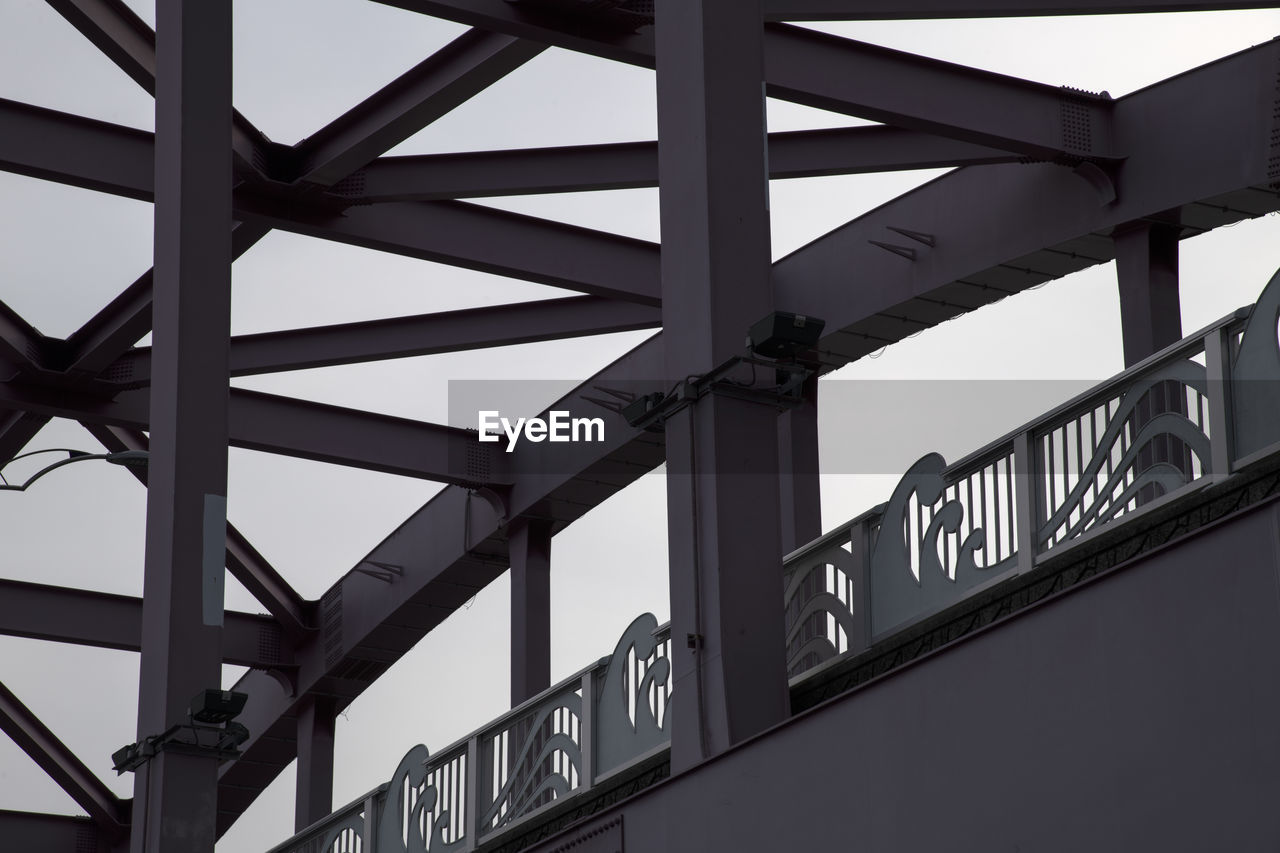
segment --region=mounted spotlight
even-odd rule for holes
[[[652,426],[658,415],[658,410],[664,401],[664,395],[656,392],[639,396],[622,408],[621,413],[631,427],[636,428],[648,428]]]
[[[755,354],[766,358],[779,359],[794,358],[798,352],[811,349],[817,345],[825,325],[824,321],[817,318],[785,312],[774,312],[753,324],[748,331],[746,346]]]
[[[205,689],[196,694],[189,704],[187,712],[189,722],[173,725],[161,734],[148,736],[137,742],[123,747],[112,754],[113,769],[119,774],[134,771],[151,760],[158,753],[166,750],[189,755],[212,758],[222,761],[234,759],[241,755],[239,747],[249,740],[250,733],[247,727],[232,720],[242,712],[248,698],[246,693],[213,689]]]
[[[247,694],[241,692],[206,689],[197,694],[191,701],[187,714],[197,723],[217,725],[233,720],[242,712],[247,700]]]

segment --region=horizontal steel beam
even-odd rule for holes
[[[473,28],[296,146],[294,154],[299,163],[301,181],[330,187],[541,53],[545,45]]]
[[[658,244],[460,202],[394,203],[353,208],[330,215],[300,213],[297,205],[255,204],[246,198],[237,198],[238,215],[248,222],[305,235],[611,298],[657,307],[660,301]]]
[[[349,202],[366,203],[433,200],[654,187],[658,186],[657,142],[627,143],[379,158],[354,175],[352,182],[334,193]],[[781,179],[1010,162],[1021,156],[1007,151],[887,126],[875,126],[769,134],[770,178]]]
[[[411,477],[470,486],[499,485],[507,481],[506,455],[491,444],[478,445],[474,433],[450,427],[234,388],[230,393],[230,442],[232,446]],[[143,431],[149,429],[149,390],[145,388],[122,392],[113,399],[25,383],[0,383],[0,410],[15,410]]]
[[[19,637],[134,652],[141,649],[142,598],[10,580],[0,578],[0,635]],[[223,659],[227,664],[266,669],[290,666],[294,663],[291,644],[274,618],[227,610],[223,632]]]
[[[23,704],[4,684],[0,683],[0,728],[85,811],[103,834],[114,840],[121,838],[128,832],[123,802]],[[90,697],[81,695],[80,701],[95,701]],[[0,606],[8,606],[8,602],[0,598]],[[66,699],[75,701],[73,693]]]
[[[1119,158],[1123,153],[1111,146],[1107,128],[1108,105],[1104,99],[780,24],[767,24],[765,39],[767,93],[771,96],[822,109],[853,115],[985,145],[991,145],[1039,158],[1072,157]],[[654,44],[651,30],[618,34],[576,26],[571,16],[545,14],[501,0],[375,0],[389,5],[645,67],[654,67]],[[1082,150],[1080,125],[1090,128],[1089,150]]]
[[[229,366],[233,377],[504,346],[564,338],[659,327],[659,311],[646,306],[589,296],[548,300],[232,337]],[[107,370],[109,380],[128,387],[150,383],[151,348],[139,348],[124,355]]]
[[[4,838],[6,846],[15,851],[40,851],[44,853],[106,853],[112,849],[94,822],[90,818],[0,810],[0,838]],[[127,839],[121,839],[121,847],[125,847]]]
[[[312,604],[305,601],[234,526],[229,521],[226,526],[226,568],[272,615],[287,634],[296,641],[315,628]],[[149,450],[149,442],[144,434],[135,430],[88,423],[82,425],[110,452]],[[132,466],[128,469],[145,485],[147,481],[147,468]]]
[[[37,178],[149,202],[153,194],[153,135],[147,132],[0,98],[0,169]]]
[[[851,115],[1045,159],[1064,157],[1115,161],[1123,155],[1111,140],[1109,99],[824,34],[802,28],[774,24],[766,27],[765,65],[770,95],[812,107]]]
[[[765,19],[771,21],[805,21],[950,19],[990,17],[1019,17],[1176,12],[1275,8],[1274,0],[763,0]]]

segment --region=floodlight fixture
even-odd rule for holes
[[[653,424],[657,417],[656,411],[664,402],[664,395],[656,392],[639,396],[622,408],[621,413],[629,425],[635,428],[646,428]]]
[[[212,725],[226,723],[236,718],[242,712],[248,698],[246,693],[226,690],[206,689],[196,694],[189,705],[188,714],[194,722]]]
[[[802,351],[811,349],[817,345],[826,321],[805,315],[778,311],[772,313],[753,324],[748,331],[746,345],[755,355],[775,359],[791,359]]]
[[[241,754],[239,747],[248,741],[250,733],[247,727],[232,720],[242,712],[248,698],[246,693],[217,689],[205,689],[196,694],[191,701],[187,710],[188,722],[174,725],[158,735],[151,735],[117,750],[112,755],[113,768],[120,774],[136,770],[160,752],[168,750],[185,754],[212,758],[222,761],[238,758]]]

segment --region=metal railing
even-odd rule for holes
[[[1278,273],[1251,312],[1243,308],[949,466],[936,452],[922,457],[901,479],[890,499],[788,556],[783,567],[788,671],[794,680],[837,657],[857,654],[877,641],[1014,574],[1033,572],[1042,561],[1082,542],[1112,522],[1146,512],[1280,449],[1280,278]],[[405,754],[391,781],[300,833],[270,853],[435,853],[475,849],[666,748],[672,686],[670,630],[648,613],[632,622],[612,654],[522,704],[463,740],[432,756],[420,745]]]
[[[390,782],[342,808],[273,849],[271,853],[433,853],[472,850],[490,838],[514,828],[543,809],[628,768],[669,743],[668,717],[671,682],[669,625],[659,627],[651,614],[642,615],[629,626],[613,653],[508,712],[466,738],[431,756],[425,746],[416,746],[403,757]]]
[[[852,654],[1011,575],[1032,572],[1044,560],[1089,539],[1112,522],[1150,511],[1182,494],[1217,481],[1276,448],[1280,438],[1280,343],[1277,339],[1280,293],[1279,272],[1252,309],[1240,309],[949,466],[936,452],[923,457],[904,474],[888,502],[848,522],[786,558],[784,572],[789,674],[793,679],[838,656]]]

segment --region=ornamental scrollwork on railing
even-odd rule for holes
[[[452,831],[458,834],[457,805],[441,799],[435,782],[441,769],[439,765],[432,767],[426,746],[416,745],[406,754],[398,766],[389,785],[378,826],[376,853],[446,853],[462,849],[465,843],[458,836],[446,841],[446,835]]]
[[[996,516],[1004,511],[1012,478],[1008,455],[999,463],[983,467],[949,486],[945,477],[946,462],[940,454],[930,453],[913,464],[897,485],[885,509],[880,528],[873,538],[870,559],[871,613],[873,633],[879,633],[920,614],[938,609],[959,599],[966,591],[1015,567],[1017,558],[1012,542],[1013,520],[1006,514],[1001,535],[990,541],[984,526],[987,508],[993,506]],[[989,490],[992,500],[984,499]]]
[[[624,633],[610,658],[597,708],[597,770],[602,773],[618,767],[669,741],[669,719],[671,688],[670,640],[657,637],[657,619],[647,612],[634,620]]]
[[[1117,395],[1059,422],[1039,436],[1038,444],[1041,490],[1039,498],[1047,516],[1037,528],[1037,546],[1052,548],[1175,490],[1210,472],[1211,456],[1207,402],[1209,390],[1204,366],[1182,358],[1142,376]]]
[[[366,815],[362,812],[356,812],[330,827],[317,846],[298,848],[298,852],[317,853],[362,853],[362,839],[366,824]]]
[[[480,814],[481,833],[492,831],[567,794],[580,785],[582,761],[581,745],[582,698],[577,692],[567,691],[542,701],[499,731],[483,739],[481,744],[482,788],[488,796]]]
[[[864,595],[849,543],[845,541],[833,544],[788,566],[784,576],[784,597],[788,676],[795,676],[845,652],[862,642],[861,630],[854,617],[854,608],[864,607]]]

